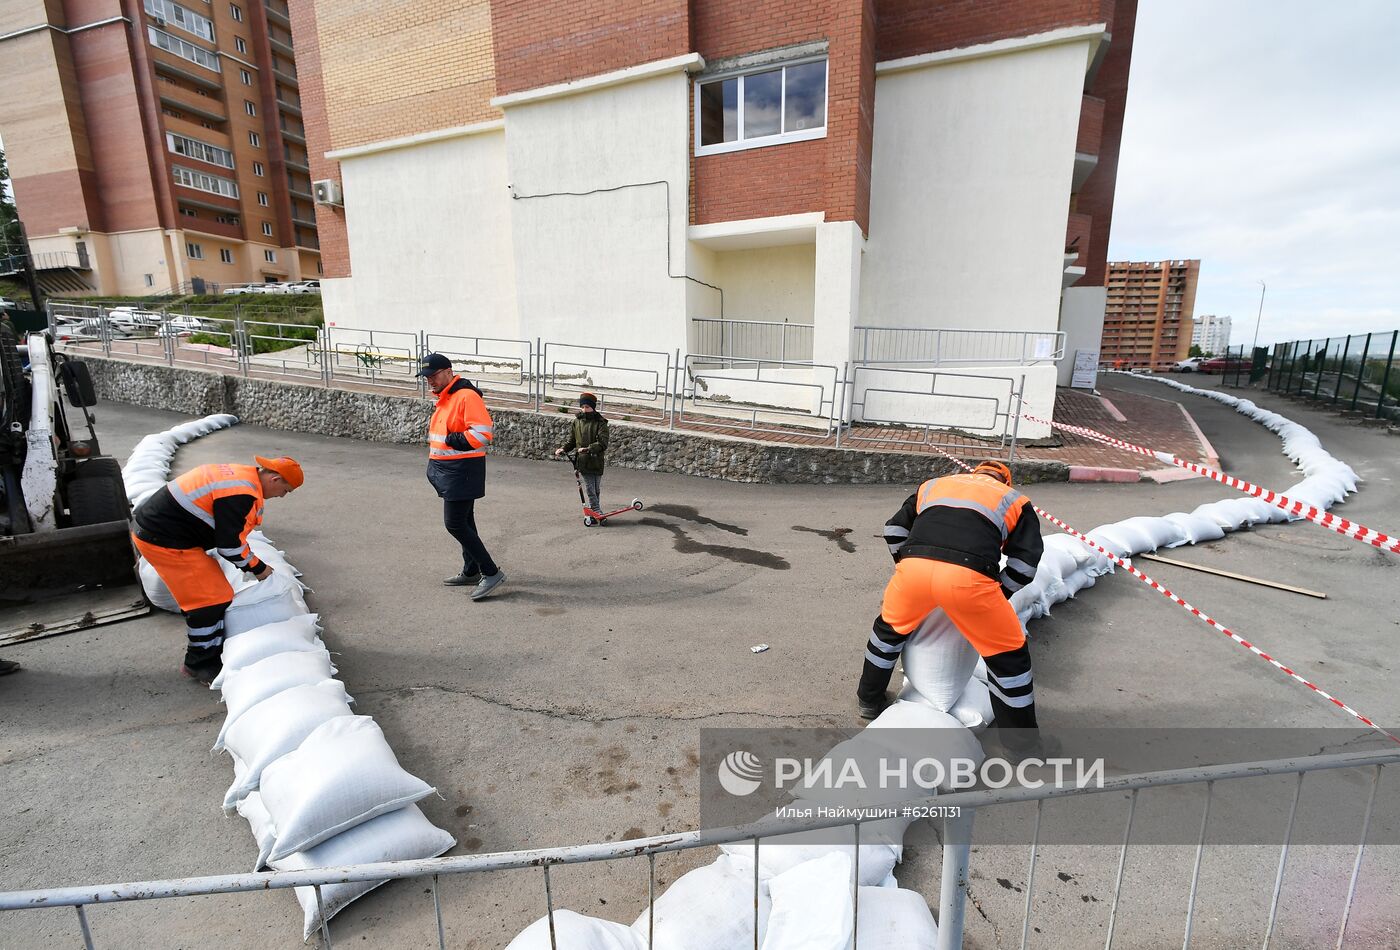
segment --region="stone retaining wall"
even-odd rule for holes
[[[416,443],[424,438],[433,404],[424,398],[321,387],[293,382],[222,375],[197,369],[138,363],[85,355],[99,395],[105,399],[200,416],[216,412],[236,413],[242,421],[276,429],[383,442]],[[836,483],[912,485],[951,466],[941,459],[920,454],[862,451],[771,443],[612,421],[608,465],[745,482],[808,484]],[[494,454],[533,459],[546,459],[567,437],[571,414],[491,407],[495,428]],[[1023,459],[1012,465],[1019,483],[1068,480],[1067,464]]]

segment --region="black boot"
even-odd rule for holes
[[[181,669],[182,674],[204,685],[210,685],[222,670],[221,647],[204,648],[188,646]]]

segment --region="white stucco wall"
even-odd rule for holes
[[[1052,330],[1056,329],[1075,144],[1089,43],[1088,39],[877,75],[869,236],[861,278],[860,321],[864,325]]]
[[[809,244],[721,251],[715,254],[715,283],[724,289],[726,317],[730,319],[812,324],[815,294],[815,245]]]
[[[1076,350],[1099,350],[1101,345],[1107,291],[1106,287],[1068,287],[1064,292],[1061,312],[1060,329],[1066,333],[1064,352],[1066,356],[1059,362],[1057,382],[1062,386],[1069,386],[1072,380]]]
[[[322,282],[327,319],[348,326],[474,336],[518,337],[508,204],[505,135],[498,131],[459,137],[341,159],[341,166],[352,277]]]
[[[557,98],[506,105],[508,179],[516,196],[509,206],[521,330],[529,336],[570,343],[598,342],[667,352],[686,347],[687,301],[689,281],[668,276],[686,274],[689,84],[686,73],[679,71]],[[561,192],[598,192],[584,196],[526,197]]]

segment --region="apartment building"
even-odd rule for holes
[[[1101,362],[1120,368],[1145,368],[1157,371],[1170,369],[1175,363],[1187,357],[1192,340],[1194,304],[1200,266],[1200,260],[1171,260],[1147,262],[1108,262],[1107,300],[1100,353]]]
[[[1227,316],[1203,315],[1193,319],[1191,346],[1199,346],[1203,352],[1218,355],[1224,355],[1230,344],[1232,317]]]
[[[316,278],[322,269],[289,11],[282,0],[11,0],[0,7],[0,124],[19,211],[26,224],[40,277],[50,291],[117,295],[213,291],[228,284]]]
[[[799,359],[841,368],[859,359],[863,327],[912,332],[936,328],[1055,333],[1067,287],[1097,281],[1097,319],[1102,319],[1102,277],[1136,0],[1012,0],[994,6],[969,0],[609,0],[592,4],[542,4],[520,0],[307,0],[293,6],[313,178],[330,183],[317,213],[326,273],[322,286],[327,318],[347,326],[620,346],[670,353],[705,352],[698,333],[705,321],[784,322],[809,330]],[[992,368],[1025,386],[1028,404],[1050,412],[1056,372],[1047,355],[1035,365]]]

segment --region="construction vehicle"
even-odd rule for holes
[[[56,352],[49,333],[30,333],[22,345],[8,322],[0,321],[0,524],[0,645],[58,634],[146,614],[150,609],[140,586],[135,553],[129,537],[131,512],[117,459],[102,453],[91,409],[97,401],[92,380],[85,363]]]

